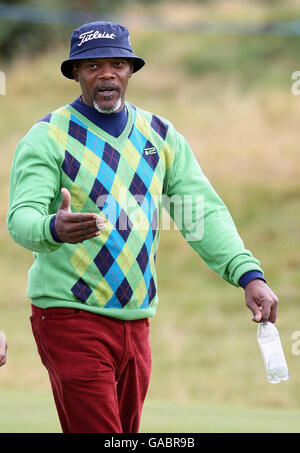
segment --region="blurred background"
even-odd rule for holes
[[[296,347],[291,335],[299,330],[300,259],[299,248],[300,204],[299,133],[300,98],[293,88],[292,74],[300,68],[300,10],[298,0],[205,0],[194,1],[66,0],[26,0],[0,2],[0,69],[6,77],[6,95],[0,95],[0,262],[1,268],[0,329],[6,333],[8,344],[7,364],[0,369],[0,432],[60,432],[47,374],[38,357],[29,322],[30,302],[25,295],[28,270],[33,260],[32,253],[14,243],[7,232],[6,221],[10,167],[17,142],[37,120],[58,107],[72,101],[79,93],[78,85],[60,75],[60,62],[68,56],[70,33],[81,23],[104,19],[119,21],[129,27],[134,52],[146,59],[147,65],[131,79],[127,99],[142,108],[167,117],[188,140],[204,172],[228,207],[247,248],[260,260],[268,283],[280,300],[277,323],[291,375],[289,382],[274,385],[268,384],[256,337],[257,325],[251,321],[251,313],[245,306],[243,289],[232,287],[207,268],[196,253],[187,245],[178,231],[162,231],[157,261],[160,304],[156,315],[151,321],[153,364],[152,380],[144,410],[141,432],[299,432],[300,398],[300,347]]]

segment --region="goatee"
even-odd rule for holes
[[[120,96],[114,105],[105,107],[101,107],[94,98],[93,103],[94,107],[98,112],[102,113],[107,114],[115,113],[118,110],[120,109],[122,103],[121,96]]]

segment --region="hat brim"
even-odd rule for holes
[[[62,62],[61,67],[61,71],[64,76],[70,79],[74,79],[73,70],[73,62],[77,60],[91,59],[104,58],[127,58],[133,60],[133,72],[136,72],[142,68],[145,64],[145,62],[142,58],[138,57],[125,49],[119,48],[113,48],[107,47],[103,47],[101,48],[92,49],[89,51],[83,53],[85,54],[79,54],[72,57]]]

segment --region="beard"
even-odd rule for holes
[[[102,113],[107,114],[115,113],[118,110],[120,109],[122,102],[121,95],[117,100],[114,105],[105,107],[101,107],[94,98],[93,103],[94,107],[98,112]]]
[[[118,110],[119,110],[122,104],[122,97],[120,93],[119,92],[119,96],[117,99],[113,104],[105,106],[100,106],[96,99],[96,96],[97,90],[95,90],[94,95],[93,101],[93,105],[96,110],[101,113],[108,114],[114,113]]]

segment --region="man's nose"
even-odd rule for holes
[[[103,63],[103,65],[101,65],[99,76],[102,78],[107,79],[113,78],[114,77],[113,68],[111,64],[109,63]]]

